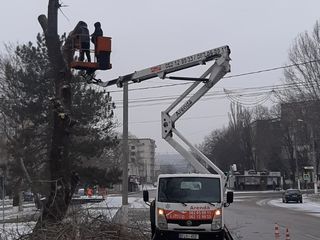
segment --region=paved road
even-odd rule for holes
[[[285,232],[288,227],[291,239],[292,240],[320,240],[320,217],[313,216],[300,211],[296,211],[291,209],[277,207],[269,204],[270,200],[281,198],[281,192],[254,192],[250,193],[235,193],[235,202],[225,210],[226,222],[228,227],[232,232],[235,240],[269,240],[274,239],[275,222],[280,228],[281,240],[285,240]],[[129,210],[129,215],[132,222],[137,221],[137,226],[141,226],[147,234],[149,231],[149,209],[133,209]],[[130,195],[134,197],[142,197],[142,193],[137,193]],[[151,200],[153,197],[154,199],[155,191],[149,191]]]
[[[263,240],[268,240],[275,239],[274,235],[275,223],[278,223],[280,229],[281,239],[285,239],[285,232],[288,227],[291,239],[292,240],[320,240],[320,218],[318,217],[309,215],[303,212],[290,209],[273,206],[269,204],[269,200],[281,198],[281,192],[270,192],[268,193],[235,193],[235,202],[225,210],[226,218],[226,224],[232,232],[235,240],[252,240],[256,239]]]

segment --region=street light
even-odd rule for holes
[[[312,146],[312,158],[314,167],[313,171],[314,175],[313,174],[314,189],[314,193],[317,194],[318,194],[317,178],[318,178],[317,175],[317,162],[315,148],[315,144],[314,131],[312,126],[311,125],[310,132],[310,138]]]
[[[296,137],[296,133],[295,131],[297,130],[294,130],[293,133],[293,150],[295,151],[293,151],[295,162],[295,177],[297,180],[298,188],[300,191],[300,186],[299,171],[298,161],[297,150]]]

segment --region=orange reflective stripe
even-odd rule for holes
[[[188,211],[182,211],[168,210],[164,210],[165,215],[167,219],[174,220],[208,220],[213,218],[215,210],[206,210]]]

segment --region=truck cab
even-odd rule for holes
[[[176,239],[224,239],[224,225],[223,208],[233,201],[233,192],[228,192],[225,201],[225,197],[223,182],[220,175],[216,174],[162,174],[158,177],[156,198],[151,204],[150,213],[151,217],[152,239],[161,239],[165,240]],[[144,200],[149,201],[148,193],[144,191]]]

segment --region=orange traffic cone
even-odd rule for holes
[[[275,240],[280,240],[280,236],[279,227],[277,223],[275,223]]]
[[[286,236],[285,240],[290,240],[290,236],[288,228],[286,228]]]

